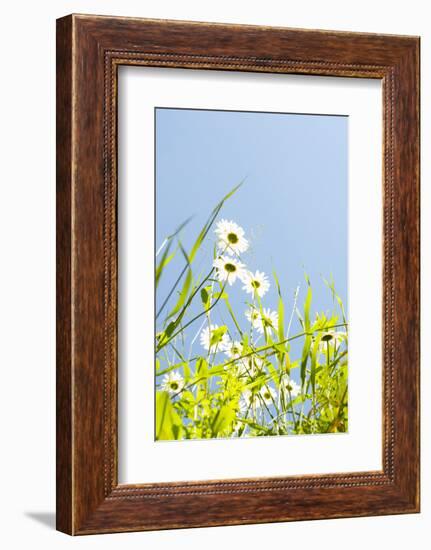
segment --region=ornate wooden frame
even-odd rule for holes
[[[57,20],[57,529],[70,534],[79,534],[281,521],[419,512],[419,38],[413,37],[216,24],[75,15]],[[381,79],[383,84],[384,120],[384,156],[383,193],[384,198],[383,327],[383,471],[337,474],[136,485],[119,485],[117,478],[117,343],[116,159],[117,137],[116,113],[117,67],[123,64],[272,73],[307,74]]]

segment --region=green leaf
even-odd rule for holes
[[[192,381],[193,384],[197,384],[198,393],[197,397],[200,399],[206,396],[207,389],[208,373],[208,362],[202,357],[197,360],[196,367],[195,377]]]
[[[316,373],[317,357],[319,346],[323,333],[321,332],[315,336],[311,354],[311,365],[310,378],[312,389],[313,396],[315,394],[316,384]]]
[[[268,344],[272,344],[272,347],[276,350],[281,354],[284,354],[286,350],[285,349],[285,344],[282,344],[273,342],[269,339],[267,340],[269,340]]]
[[[175,410],[173,406],[168,393],[166,392],[157,392],[156,397],[156,440],[177,440],[182,438],[183,429],[180,417]]]
[[[167,253],[169,252],[170,244],[170,242],[168,246],[167,246],[163,256],[156,269],[156,275],[155,279],[156,287],[157,288],[161,276],[164,269],[170,262],[174,257],[176,253],[176,251],[175,251],[171,254],[168,257]]]
[[[210,348],[218,346],[218,345],[222,340],[227,331],[227,326],[223,325],[223,326],[219,327],[216,329],[211,331],[210,346]]]
[[[214,418],[211,426],[212,434],[216,436],[221,432],[228,428],[235,418],[236,414],[234,408],[228,405],[223,405],[217,412]]]
[[[173,321],[169,323],[165,331],[165,333],[167,337],[170,337],[174,330],[176,326],[176,322],[174,321]]]
[[[191,371],[190,367],[189,362],[185,362],[184,364],[183,362],[183,369],[185,381],[186,383],[190,380],[191,376]]]
[[[302,352],[301,363],[301,369],[300,373],[301,379],[301,383],[302,387],[304,387],[306,376],[306,371],[307,363],[310,351],[311,343],[312,340],[310,335],[306,335],[305,339]]]
[[[308,285],[306,299],[304,305],[304,320],[305,330],[307,333],[310,329],[310,310],[312,298],[312,291],[309,279],[307,277],[307,281]]]
[[[176,321],[171,321],[165,330],[160,332],[156,334],[157,344],[157,350],[155,351],[159,351],[165,344],[175,329],[176,325]]]
[[[267,368],[271,376],[271,377],[275,384],[278,389],[279,385],[280,377],[278,372],[270,362],[267,362],[266,365]]]
[[[207,286],[203,288],[202,288],[200,292],[201,300],[204,307],[205,311],[207,311],[210,305],[211,287],[212,286]]]
[[[166,374],[172,371],[180,368],[185,366],[187,364],[184,362],[179,362],[181,363],[177,363],[173,364],[166,368],[160,371],[157,371],[157,376],[161,376]]]
[[[259,387],[261,386],[270,380],[271,376],[263,373],[261,373],[253,379],[253,381],[245,385],[244,384],[244,389],[251,389],[258,386]]]
[[[305,337],[302,354],[301,361],[301,381],[302,387],[304,387],[306,375],[306,369],[312,340],[311,335],[307,334]],[[304,305],[304,331],[309,333],[310,329],[310,312],[312,297],[312,291],[309,278],[306,274],[306,280],[308,285],[306,297]]]
[[[207,378],[208,376],[208,362],[202,357],[198,359],[196,366],[196,374],[198,378],[203,378],[201,377]]]
[[[188,224],[191,218],[187,218],[174,232],[174,233],[166,237],[159,250],[159,253],[165,245],[166,247],[161,260],[158,265],[156,269],[156,289],[157,287],[164,268],[168,265],[175,255],[176,251],[169,256],[168,256],[172,243],[174,237],[179,234],[184,227]]]
[[[222,296],[225,302],[226,306],[233,321],[240,335],[243,335],[242,331],[238,322],[231,306],[229,300],[227,293],[223,293]]]
[[[220,299],[224,299],[228,298],[228,294],[225,292],[216,292],[218,293],[214,293],[214,299],[218,300]]]
[[[208,375],[207,373],[208,378],[215,376],[219,376],[223,374],[225,371],[225,366],[223,365],[212,366],[208,371]],[[226,367],[233,366],[233,361],[232,363]]]
[[[284,305],[282,297],[281,290],[278,278],[274,270],[273,276],[276,283],[278,294],[278,325],[277,329],[278,337],[280,342],[284,340],[285,336],[284,323]]]
[[[334,300],[336,300],[340,308],[342,314],[343,322],[346,323],[346,317],[344,307],[342,300],[335,290],[335,284],[333,279],[331,275],[331,280],[330,282],[323,278],[324,281],[331,291]]]
[[[293,367],[293,366],[290,360],[289,352],[286,352],[284,358],[285,358],[285,362],[284,367],[287,374],[290,375],[291,370]]]

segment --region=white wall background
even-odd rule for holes
[[[102,0],[63,0],[36,2],[14,0],[3,5],[1,32],[2,71],[0,93],[1,168],[0,233],[0,343],[2,379],[0,385],[1,454],[0,459],[0,540],[4,548],[43,548],[47,550],[67,548],[172,548],[234,548],[237,544],[252,550],[261,546],[331,549],[342,545],[350,549],[382,545],[394,549],[404,549],[410,545],[421,548],[431,520],[431,454],[430,437],[431,401],[423,390],[422,425],[422,514],[418,515],[158,532],[71,538],[54,531],[55,403],[55,100],[55,19],[70,12],[290,26],[295,27],[422,35],[422,172],[422,324],[424,336],[431,332],[431,209],[430,166],[426,152],[431,150],[431,108],[427,98],[431,97],[431,30],[426,2],[393,0],[349,2],[338,0],[290,2],[271,0],[260,2],[247,0],[207,2],[196,0]],[[422,356],[422,388],[431,387],[430,349],[424,344]]]

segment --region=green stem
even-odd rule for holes
[[[172,335],[171,335],[170,339],[165,342],[163,342],[163,344],[156,348],[156,353],[157,353],[167,345],[174,338],[181,332],[183,331],[198,319],[205,315],[207,315],[210,310],[213,309],[218,302],[221,298],[221,292],[220,294],[211,306],[205,311],[197,315],[184,325],[183,325],[181,329],[176,332]],[[198,287],[198,291],[199,289],[201,287]],[[200,286],[202,286],[202,282]]]
[[[347,326],[347,323],[342,323],[315,330],[311,332],[302,332],[295,335],[289,338],[287,338],[281,342],[276,343],[276,345],[281,345],[287,342],[292,341],[304,336],[312,336],[315,332],[319,332],[325,330],[329,328],[337,328],[343,326]],[[221,365],[223,367],[241,359],[248,357],[256,353],[259,353],[266,350],[274,348],[275,344],[273,342],[271,345],[267,345],[256,349],[248,353],[241,356],[235,358]],[[274,352],[277,352],[276,348]]]

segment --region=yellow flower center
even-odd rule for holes
[[[235,244],[237,243],[239,239],[237,235],[234,233],[229,233],[227,237],[228,242],[231,244]]]
[[[236,266],[234,264],[230,263],[226,263],[224,266],[224,268],[228,273],[232,273],[236,271]]]
[[[257,289],[261,286],[259,281],[255,280],[254,279],[251,283],[251,286],[256,289]]]
[[[179,388],[179,384],[176,382],[171,382],[170,386],[173,391],[174,389],[174,391],[178,389]]]

